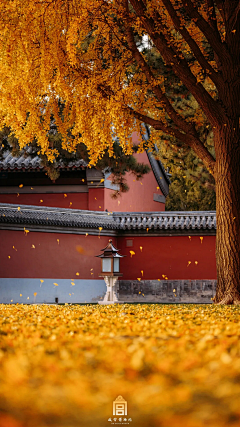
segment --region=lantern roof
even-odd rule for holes
[[[104,258],[108,257],[109,258],[120,258],[125,256],[118,253],[119,249],[116,248],[113,244],[111,239],[110,239],[107,245],[104,249],[101,249],[102,252],[103,250],[103,254],[97,255],[97,257]]]

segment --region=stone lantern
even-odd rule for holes
[[[104,297],[103,301],[99,301],[98,304],[111,304],[119,302],[117,290],[118,292],[117,284],[118,278],[124,275],[120,271],[120,258],[125,256],[118,253],[119,250],[112,244],[112,240],[110,240],[106,247],[102,249],[103,253],[96,256],[101,258],[101,272],[98,277],[104,277],[105,282],[107,287],[107,291]]]

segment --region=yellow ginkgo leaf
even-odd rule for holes
[[[19,188],[22,188],[23,186],[23,184],[21,184],[20,183]]]
[[[70,283],[72,284],[70,285],[75,286],[75,283],[73,282]]]
[[[132,250],[129,251],[132,258],[133,255],[135,255],[135,252]]]
[[[141,281],[141,278],[137,278],[138,281]]]
[[[140,248],[141,253],[143,248],[141,245]]]
[[[67,194],[64,194],[64,198],[68,197],[67,196]]]
[[[201,245],[203,241],[203,237],[201,236],[200,236],[201,243]]]
[[[22,297],[22,294],[20,294],[20,297]]]
[[[196,266],[198,263],[198,261],[195,261]]]
[[[40,203],[43,203],[43,200],[41,198]]]
[[[40,278],[40,282],[43,283],[45,281],[41,279]]]
[[[24,226],[24,234],[27,235],[30,231],[26,229],[25,228]]]
[[[57,239],[57,242],[59,246],[59,239]]]
[[[191,261],[188,261],[187,268],[191,263]]]
[[[19,212],[21,209],[20,207],[17,208]]]
[[[34,296],[37,296],[37,292],[36,293],[35,291]]]
[[[56,283],[52,283],[56,286],[60,286]]]
[[[26,298],[29,300],[29,297]]]
[[[143,270],[141,270],[141,273],[143,277]]]
[[[8,256],[9,260],[11,257],[12,256]]]
[[[35,248],[35,246],[36,245],[32,244],[31,248]]]
[[[79,276],[79,272],[77,272],[76,275]]]

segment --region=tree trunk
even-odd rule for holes
[[[214,302],[222,304],[240,304],[240,165],[239,126],[238,119],[232,120],[218,128],[215,133],[216,161],[215,177],[216,183],[216,211],[217,227],[216,250],[217,276],[217,288]]]

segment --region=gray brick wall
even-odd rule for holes
[[[176,280],[172,281],[168,280],[164,280],[160,281],[156,280],[143,280],[139,281],[121,280],[119,282],[119,300],[127,302],[137,302],[141,303],[148,302],[171,303],[212,303],[212,298],[214,297],[216,288],[216,280]]]

